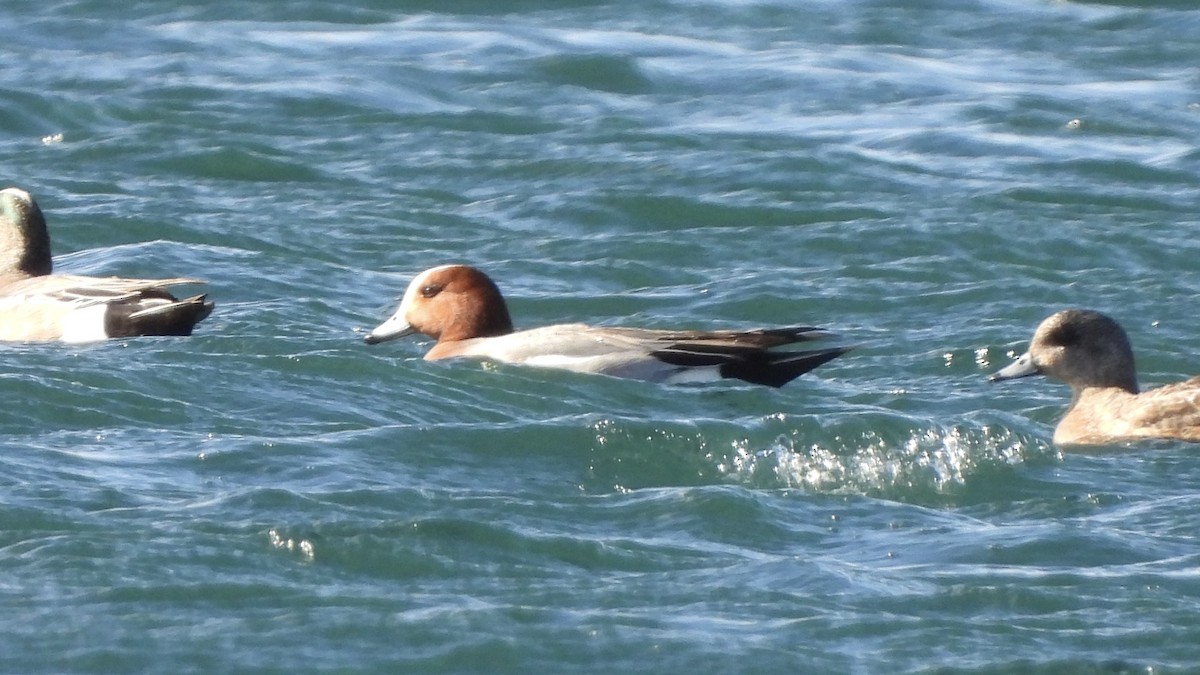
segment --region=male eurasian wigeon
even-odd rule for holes
[[[43,214],[34,199],[25,191],[17,188],[0,189],[0,340],[83,342],[143,335],[190,335],[195,324],[209,315],[214,306],[202,295],[179,300],[164,289],[175,285],[204,283],[197,280],[182,278],[150,280],[52,274],[50,239]]]
[[[1137,438],[1158,438],[1200,441],[1200,377],[1139,393],[1132,349],[1126,333],[1116,321],[1098,312],[1079,309],[1069,309],[1054,314],[1038,325],[1027,352],[1011,364],[990,376],[991,381],[1013,379],[1041,373],[1071,385],[1073,398],[1066,414],[1056,428],[1053,439],[1056,444],[1105,444]]]
[[[424,334],[438,341],[424,357],[429,360],[469,357],[667,383],[696,382],[732,378],[776,388],[850,350],[849,346],[800,351],[774,351],[776,347],[826,338],[829,334],[813,326],[740,331],[677,331],[562,324],[514,332],[507,306],[496,284],[480,270],[464,265],[443,265],[422,272],[410,283],[395,314],[366,335],[366,344],[375,344],[416,333]]]

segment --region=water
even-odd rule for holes
[[[204,276],[218,308],[191,339],[133,339],[86,346],[4,344],[0,391],[0,598],[0,663],[6,672],[794,672],[1155,673],[1200,670],[1200,470],[1194,446],[1163,441],[1063,454],[1049,440],[1069,393],[1047,380],[990,385],[984,377],[1022,349],[1038,320],[1067,305],[1111,312],[1130,332],[1147,387],[1197,373],[1200,159],[1199,12],[1191,2],[701,2],[334,2],[15,2],[0,7],[6,38],[0,50],[0,160],[5,182],[31,190],[48,215],[60,272]],[[674,387],[475,363],[424,363],[421,339],[367,347],[360,342],[420,269],[456,260],[480,265],[499,281],[521,326],[567,321],[671,327],[823,324],[863,346],[779,391],[740,385]]]

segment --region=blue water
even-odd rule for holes
[[[1040,319],[1068,305],[1109,312],[1131,333],[1144,387],[1198,374],[1200,219],[1200,7],[1185,1],[545,2],[125,2],[12,0],[0,6],[0,175],[37,197],[50,223],[58,271],[99,275],[204,277],[218,308],[193,337],[84,345],[3,344],[0,389],[0,671],[13,672],[1163,673],[1200,671],[1200,457],[1195,446],[1164,441],[1064,453],[1049,441],[1070,393],[1045,379],[990,385],[985,377],[1020,351]],[[470,362],[423,362],[426,340],[362,345],[416,272],[449,261],[480,265],[503,287],[519,326],[568,321],[663,327],[826,326],[862,347],[777,391],[738,383],[677,387]]]

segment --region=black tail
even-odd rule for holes
[[[687,344],[656,351],[651,354],[665,363],[686,368],[705,367],[717,367],[721,376],[773,387],[781,387],[796,378],[851,350],[854,347],[838,347],[816,350],[794,351],[771,351],[764,349],[739,345]]]
[[[163,292],[163,296],[145,296],[125,302],[111,303],[105,316],[105,329],[110,338],[142,336],[190,336],[196,324],[212,313],[214,303],[207,300],[205,294],[179,300]]]
[[[722,377],[739,379],[748,382],[777,388],[849,351],[852,347],[838,347],[820,350],[797,352],[763,352],[752,357],[728,361],[719,366]]]

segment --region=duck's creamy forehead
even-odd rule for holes
[[[11,187],[0,190],[0,194],[5,194],[12,195],[26,202],[32,202],[32,197],[28,192],[19,188]]]
[[[23,209],[29,209],[34,202],[32,196],[27,192],[18,188],[10,187],[0,191],[0,196],[6,201],[6,213],[10,208],[14,208],[19,211]]]
[[[409,284],[401,301],[400,309],[406,309],[414,303],[421,289],[427,285],[431,277],[446,270],[450,269],[457,266],[448,264],[428,269],[416,276]]]
[[[455,264],[444,264],[426,270],[419,275],[418,274],[417,280],[426,280],[428,277],[453,269],[461,268],[463,265]]]
[[[410,283],[405,294],[405,299],[407,299],[429,283],[430,278],[447,270],[457,267],[457,265],[447,264],[428,269],[416,276]]]

